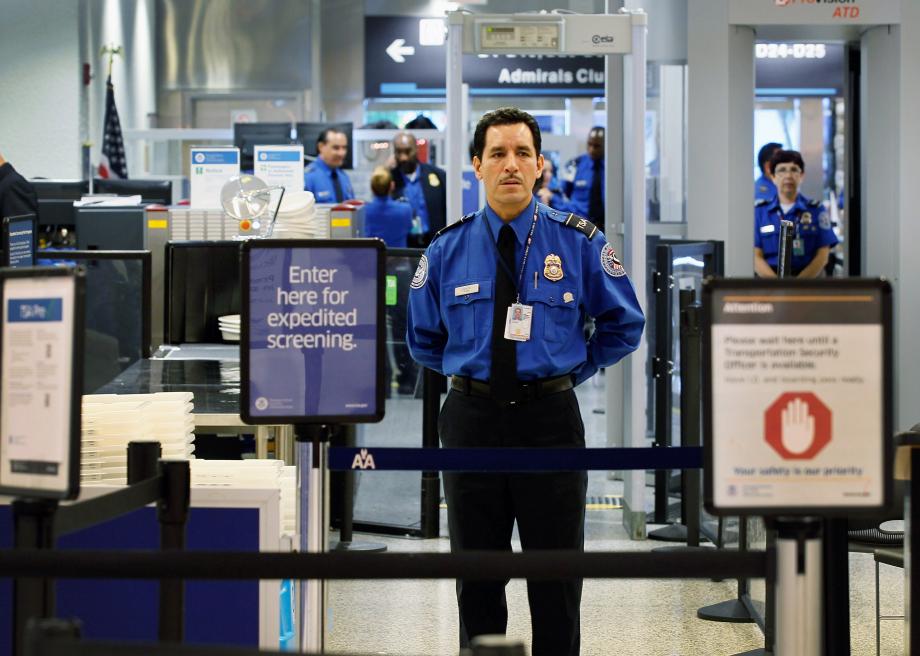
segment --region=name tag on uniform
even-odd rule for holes
[[[576,180],[574,186],[579,187],[583,187],[587,186],[588,182],[587,180]]]
[[[474,283],[455,288],[455,296],[462,296],[479,292],[480,285],[478,283]]]
[[[772,223],[767,225],[761,226],[760,231],[763,234],[767,234],[775,232],[775,227]]]
[[[506,339],[523,342],[529,340],[531,331],[531,325],[533,308],[531,306],[519,303],[513,303],[509,308],[507,314],[504,336]]]

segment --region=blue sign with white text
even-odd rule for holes
[[[7,241],[8,253],[8,266],[13,267],[25,267],[33,265],[34,242],[34,224],[32,219],[26,220],[11,220],[8,224],[8,237]]]
[[[293,161],[298,162],[302,160],[302,158],[299,152],[292,150],[277,151],[275,150],[260,150],[259,155],[259,161]]]
[[[46,298],[24,299],[9,299],[7,309],[7,322],[57,322],[62,320],[62,298]]]
[[[234,164],[238,163],[239,155],[236,150],[223,149],[225,150],[192,150],[192,162],[197,165],[218,164]]]
[[[379,270],[384,250],[372,242],[368,247],[262,247],[256,242],[249,242],[244,266],[248,266],[248,344],[244,344],[248,358],[248,383],[245,379],[248,415],[252,418],[295,417],[307,422],[314,417],[364,417],[378,414],[378,338],[379,298],[382,292]]]

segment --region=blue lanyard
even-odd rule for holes
[[[531,225],[526,242],[519,275],[515,285],[515,279],[512,272],[507,265],[498,249],[496,239],[492,230],[485,212],[483,213],[483,217],[490,241],[496,253],[498,262],[516,288],[517,300],[516,302],[520,302],[520,291],[528,257],[534,234],[537,221],[537,207],[535,203],[535,208]]]

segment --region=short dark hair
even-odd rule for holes
[[[321,143],[325,144],[328,140],[329,135],[332,133],[337,133],[345,135],[344,130],[338,127],[330,126],[323,129],[320,133],[318,137],[316,142],[317,146]]]
[[[775,151],[770,160],[771,170],[775,171],[776,167],[780,164],[787,163],[793,163],[799,166],[799,167],[804,174],[805,168],[804,161],[800,153],[794,150],[786,150],[780,149]]]
[[[758,164],[761,171],[766,176],[766,166],[771,160],[773,156],[777,151],[782,150],[782,144],[774,142],[770,142],[761,147],[758,153]]]
[[[510,125],[522,123],[528,127],[532,135],[536,154],[541,153],[542,141],[539,126],[532,115],[515,107],[503,107],[484,114],[477,124],[474,135],[471,154],[481,160],[486,142],[486,133],[489,127],[501,125]]]
[[[591,128],[588,134],[588,138],[591,138],[592,135],[597,135],[599,134],[602,138],[605,134],[605,126],[595,126]]]

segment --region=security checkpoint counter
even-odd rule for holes
[[[270,437],[275,438],[275,456],[284,460],[286,464],[293,464],[293,431],[290,425],[248,425],[241,419],[239,410],[240,376],[239,349],[238,345],[213,344],[188,344],[176,346],[161,346],[151,358],[137,361],[110,382],[98,390],[96,394],[136,394],[162,392],[193,392],[194,398],[195,433],[211,432],[255,435],[257,458],[268,458]]]

